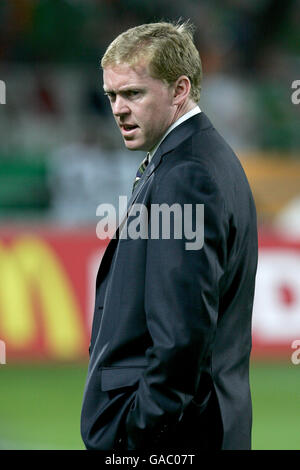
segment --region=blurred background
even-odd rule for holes
[[[83,449],[79,431],[81,402],[86,373],[96,271],[107,243],[96,236],[97,206],[102,203],[118,204],[119,195],[130,195],[132,182],[143,155],[139,152],[131,153],[124,148],[103,93],[100,59],[109,43],[121,32],[138,24],[163,20],[190,19],[196,27],[195,40],[203,62],[204,77],[200,106],[238,155],[249,179],[257,206],[259,229],[259,261],[253,319],[253,350],[251,364],[251,381],[253,400],[253,449],[300,449],[300,387],[300,93],[296,92],[300,85],[300,2],[296,0],[171,0],[1,0],[0,7],[0,449]]]

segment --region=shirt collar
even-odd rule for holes
[[[162,142],[169,133],[179,125],[196,114],[201,113],[201,110],[198,105],[194,107],[194,108],[183,115],[169,127],[159,142],[149,153],[149,163]]]

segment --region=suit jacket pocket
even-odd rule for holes
[[[121,388],[135,386],[138,382],[146,366],[124,366],[116,367],[101,367],[101,391],[109,391]]]

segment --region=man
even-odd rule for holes
[[[117,37],[108,48],[102,60],[104,89],[127,148],[131,150],[143,150],[148,154],[138,172],[127,214],[107,247],[97,275],[95,307],[90,349],[90,360],[82,409],[81,432],[86,449],[249,449],[251,445],[251,401],[249,385],[249,359],[251,347],[251,319],[257,259],[257,236],[255,208],[247,180],[238,159],[198,106],[201,83],[201,64],[189,24],[174,24],[161,22],[139,26],[131,29]],[[193,229],[203,230],[203,243],[187,247],[188,235],[172,229],[168,238],[161,227],[154,227],[153,210],[158,207],[184,209],[189,205],[194,209],[188,212]],[[129,238],[124,231],[132,218],[133,206],[147,208],[148,236]],[[197,218],[197,204],[204,207],[204,222]]]

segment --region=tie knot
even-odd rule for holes
[[[149,161],[150,153],[148,152],[146,156],[143,160],[138,169],[136,175],[136,177],[133,184],[133,189],[132,193],[134,191],[137,185],[149,163]]]
[[[146,156],[143,160],[141,164],[140,169],[142,166],[145,170],[149,162],[150,153],[148,152]]]

